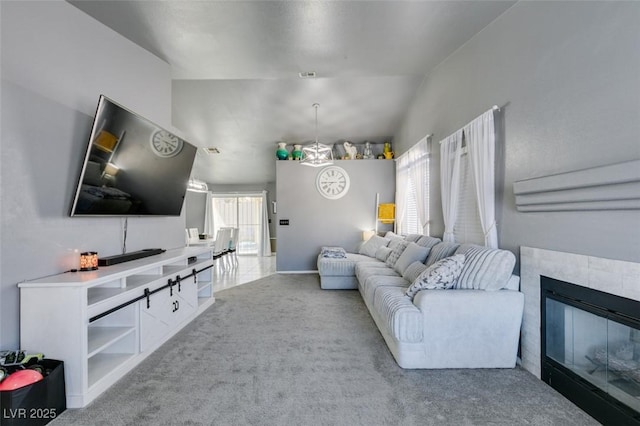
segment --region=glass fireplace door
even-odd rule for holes
[[[546,297],[546,319],[545,323],[546,341],[545,355],[615,399],[636,411],[640,411],[640,330],[624,324],[552,298]]]

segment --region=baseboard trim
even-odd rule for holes
[[[318,270],[313,270],[293,271],[283,271],[277,270],[279,271],[275,271],[279,274],[318,274]]]

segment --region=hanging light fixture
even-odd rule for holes
[[[308,146],[303,147],[303,157],[299,164],[315,167],[319,167],[333,164],[333,159],[332,148],[318,142],[318,121],[317,117],[319,104],[315,103],[312,105],[315,109],[315,130],[316,132],[315,143]]]

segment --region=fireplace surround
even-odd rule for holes
[[[542,276],[540,282],[541,338],[541,353],[542,379],[603,424],[630,425],[640,425],[640,302],[581,286]]]
[[[605,258],[524,246],[520,246],[520,266],[521,290],[525,295],[525,303],[521,331],[520,363],[522,367],[537,377],[541,379],[541,304],[540,300],[541,296],[540,286],[541,276],[545,276],[634,300],[640,301],[640,263]]]

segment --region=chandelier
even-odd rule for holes
[[[332,148],[318,142],[318,118],[317,118],[319,103],[315,103],[312,105],[315,109],[315,143],[307,146],[303,147],[303,157],[299,164],[315,167],[319,167],[333,164],[333,159]]]

